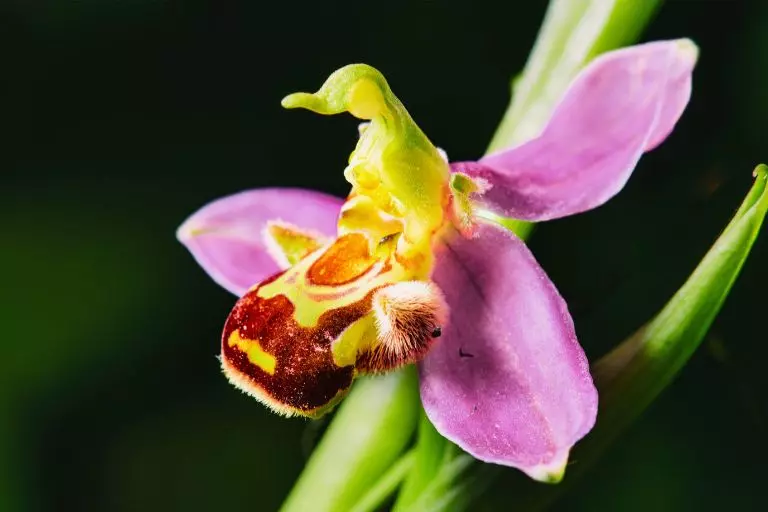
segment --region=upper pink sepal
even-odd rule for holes
[[[523,242],[509,232],[487,224],[478,224],[476,237],[471,239],[456,236],[448,239],[438,254],[433,278],[443,291],[452,314],[440,340],[422,362],[420,368],[422,401],[427,415],[440,433],[480,460],[516,467],[539,480],[556,481],[562,476],[570,448],[593,427],[597,411],[597,393],[592,381],[586,356],[577,341],[572,320],[563,299]]]
[[[187,219],[178,229],[177,238],[186,246],[203,269],[219,284],[232,293],[241,296],[252,286],[281,269],[274,256],[269,252],[268,241],[263,233],[268,221],[282,221],[326,237],[333,237],[336,233],[336,225],[343,200],[330,195],[309,190],[286,188],[265,188],[246,191],[215,200],[203,207]]]
[[[490,155],[477,162],[456,163],[452,166],[453,170],[485,179],[491,186],[479,202],[495,213],[524,220],[541,221],[575,214],[600,206],[622,189],[642,154],[658,145],[669,135],[690,99],[692,74],[698,52],[691,40],[682,39],[643,44],[610,52],[597,57],[575,78],[540,136],[517,147]]]

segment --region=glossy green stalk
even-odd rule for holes
[[[340,407],[324,436],[312,455],[281,510],[285,512],[331,512],[349,510],[356,505],[387,471],[398,458],[412,438],[418,418],[419,403],[416,370],[412,365],[384,376],[360,379]]]
[[[378,509],[385,500],[391,496],[413,468],[416,457],[415,451],[411,450],[397,460],[391,467],[379,480],[361,499],[349,512],[373,512]]]
[[[607,442],[625,426],[631,423],[671,381],[699,346],[725,300],[743,265],[759,232],[768,208],[768,167],[761,165],[754,171],[755,183],[734,217],[693,273],[657,316],[628,339],[594,365],[593,374],[597,385],[601,392],[601,416],[593,438]]]
[[[418,440],[415,450],[415,462],[399,493],[398,498],[392,512],[401,512],[408,510],[438,473],[442,464],[449,461],[455,447],[439,434],[422,409],[420,416],[418,431]],[[451,452],[446,453],[447,449]]]
[[[460,452],[454,445],[448,444],[450,450],[456,453],[445,457],[432,480],[427,484],[414,502],[403,508],[403,512],[437,511],[450,509],[454,501],[458,497],[454,491],[462,487],[461,482],[478,463],[470,455]]]

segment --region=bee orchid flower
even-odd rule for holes
[[[596,422],[598,397],[566,303],[524,243],[494,220],[506,216],[531,221],[552,220],[598,207],[622,189],[642,154],[656,147],[669,135],[689,100],[697,49],[688,39],[647,43],[608,53],[593,60],[574,80],[540,134],[532,140],[472,162],[450,163],[417,126],[378,70],[359,63],[335,71],[317,92],[291,94],[282,101],[286,108],[305,108],[325,115],[347,112],[362,120],[359,141],[343,174],[353,187],[346,201],[308,189],[268,188],[245,191],[211,202],[192,215],[178,230],[178,237],[213,280],[240,297],[225,323],[221,346],[221,365],[230,382],[281,414],[318,417],[344,397],[356,376],[387,371],[418,362],[423,407],[437,430],[476,458],[521,469],[535,479],[551,481],[561,478],[571,448]]]

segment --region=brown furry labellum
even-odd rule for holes
[[[361,371],[380,372],[386,371],[421,360],[426,354],[436,338],[440,336],[447,317],[448,310],[442,294],[437,286],[427,281],[406,281],[387,286],[377,291],[373,296],[372,307],[378,336],[376,341],[358,359],[357,366]]]
[[[281,414],[316,417],[325,413],[344,396],[358,373],[380,373],[420,360],[441,332],[448,312],[439,289],[429,281],[401,281],[409,275],[407,269],[389,255],[378,259],[371,254],[367,237],[355,232],[340,237],[301,259],[288,269],[256,285],[239,300],[228,317],[222,336],[221,366],[231,383]]]

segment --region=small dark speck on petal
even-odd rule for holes
[[[474,355],[470,353],[464,352],[462,348],[459,348],[459,356],[462,358],[473,358],[474,356]]]

